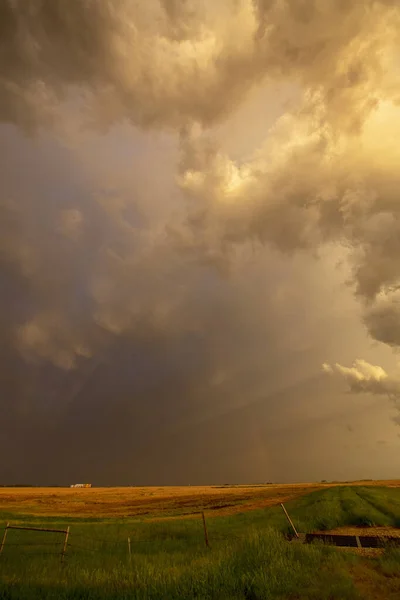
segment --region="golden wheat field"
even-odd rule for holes
[[[204,510],[216,515],[231,514],[275,505],[322,488],[340,485],[374,485],[394,487],[400,487],[400,480],[389,481],[332,483],[287,484],[220,486],[149,487],[81,488],[0,488],[0,511],[25,514],[55,516],[135,517],[153,519],[172,518],[182,515],[190,516]]]

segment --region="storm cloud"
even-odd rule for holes
[[[2,371],[0,382],[5,427],[0,438],[1,450],[16,448],[0,477],[49,480],[94,478],[103,482],[130,482],[134,469],[144,482],[183,481],[191,473],[200,480],[259,478],[265,467],[272,474],[264,479],[294,478],[292,445],[280,462],[274,462],[283,430],[299,441],[318,421],[335,434],[333,423],[353,426],[341,387],[318,373],[322,359],[333,363],[372,412],[365,416],[365,429],[377,420],[372,398],[393,380],[365,378],[365,363],[340,371],[356,354],[381,364],[400,344],[400,214],[397,201],[400,127],[399,8],[395,1],[292,0],[152,1],[137,4],[128,0],[0,0],[0,177],[0,262],[3,277],[0,318]],[[326,477],[321,463],[299,477]],[[319,407],[317,400],[331,381],[330,401]],[[162,451],[176,467],[162,467],[157,458]],[[74,450],[66,460],[62,452],[73,437]],[[35,449],[24,462],[25,446]],[[238,469],[228,460],[233,451]],[[323,443],[315,431],[315,446]]]
[[[380,99],[380,87],[392,94],[398,94],[387,79],[387,68],[392,66],[391,48],[397,43],[397,2],[369,0],[363,3],[334,0],[292,1],[228,0],[218,3],[179,2],[154,0],[143,5],[123,0],[93,2],[89,0],[74,0],[67,9],[63,0],[3,0],[1,7],[1,36],[3,41],[0,62],[2,99],[0,116],[3,120],[32,127],[41,123],[44,117],[51,119],[52,111],[61,98],[81,101],[90,112],[90,121],[104,125],[125,118],[138,125],[181,127],[193,119],[207,126],[227,116],[245,96],[253,85],[276,78],[290,78],[321,95],[330,119],[346,128],[357,128]]]

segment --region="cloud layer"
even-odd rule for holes
[[[217,4],[210,1],[200,4],[194,2],[152,1],[143,5],[122,0],[94,2],[79,0],[66,11],[63,0],[5,0],[2,4],[1,24],[2,48],[0,66],[2,72],[0,117],[6,121],[32,127],[53,114],[51,110],[61,98],[82,101],[90,111],[90,120],[97,125],[107,125],[119,119],[127,119],[138,125],[181,127],[193,120],[209,125],[225,117],[242,101],[249,89],[265,80],[288,78],[320,93],[331,121],[347,129],[358,128],[367,114],[380,99],[380,88],[398,95],[387,76],[387,68],[391,66],[391,49],[396,42],[398,11],[395,1],[343,2],[339,0],[292,1],[226,0]]]
[[[164,432],[164,450],[174,435],[200,420],[214,419],[237,406],[265,397],[298,381],[308,380],[329,344],[329,361],[340,348],[340,323],[346,323],[349,352],[363,337],[354,322],[359,310],[342,285],[345,280],[361,307],[361,319],[372,339],[394,349],[400,345],[400,214],[397,200],[400,126],[399,9],[396,1],[293,0],[149,1],[78,0],[66,8],[65,0],[3,0],[0,6],[0,176],[0,265],[4,274],[4,293],[0,301],[0,347],[4,368],[0,380],[10,432],[19,423],[21,439],[32,437],[39,448],[36,469],[46,457],[46,440],[68,440],[67,428],[77,428],[77,454],[89,452],[84,430],[89,427],[98,449],[110,423],[122,428],[125,441],[132,433],[143,450],[152,431]],[[394,380],[360,362],[350,369],[336,367],[355,391],[395,394]],[[247,99],[259,93],[273,104],[278,84],[289,90],[290,102],[279,106],[279,117],[269,129],[268,101],[257,116],[249,115]],[[220,132],[242,111],[241,139],[237,139],[234,153]],[[248,150],[249,127],[256,122],[267,135],[259,147]],[[37,417],[38,431],[28,435],[29,421]],[[233,448],[238,425],[232,416],[231,439]],[[332,266],[340,260],[346,264],[340,272]],[[260,432],[259,451],[261,457],[265,441]],[[115,456],[126,451],[123,441]],[[350,360],[344,349],[340,361]]]
[[[355,139],[334,132],[325,122],[316,128],[312,116],[286,116],[276,125],[264,147],[250,161],[239,163],[231,160],[223,152],[210,148],[204,140],[186,141],[180,185],[192,202],[191,214],[180,233],[183,246],[206,246],[220,261],[229,260],[232,246],[249,240],[271,244],[286,253],[301,251],[315,252],[325,244],[335,242],[348,248],[352,269],[351,282],[357,295],[364,303],[364,320],[372,336],[377,340],[392,346],[400,345],[398,318],[400,271],[399,257],[400,217],[396,195],[399,182],[397,169],[398,151],[395,141],[400,133],[398,110],[393,104],[383,101],[364,126],[363,133]]]

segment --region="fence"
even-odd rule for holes
[[[32,531],[44,533],[53,533],[62,534],[65,536],[64,540],[62,544],[62,548],[60,556],[61,558],[61,562],[63,562],[66,554],[70,529],[69,526],[64,530],[58,529],[54,529],[31,527],[17,526],[11,525],[7,523],[3,534],[2,541],[0,547],[0,557],[3,553],[6,543],[7,535],[9,530]],[[24,545],[23,543],[18,545]],[[54,544],[54,542],[51,543]]]
[[[103,537],[87,536],[75,533],[71,544],[70,527],[63,529],[55,529],[32,527],[27,527],[6,523],[0,547],[0,558],[4,553],[6,547],[11,546],[23,547],[30,546],[40,546],[44,543],[32,542],[24,542],[12,543],[6,541],[9,530],[14,530],[58,534],[65,536],[61,542],[44,542],[50,545],[61,544],[61,551],[47,553],[59,556],[62,564],[67,556],[67,549],[95,553],[97,549],[92,545],[98,543],[103,546],[102,551],[106,545],[108,554],[116,554],[127,557],[129,564],[131,564],[133,551],[137,544],[148,543],[154,543],[157,538],[141,539],[129,536],[124,539],[112,539]],[[281,506],[293,532],[295,537],[305,544],[318,539],[326,543],[341,546],[353,546],[359,548],[378,548],[387,544],[400,546],[400,538],[369,536],[347,536],[335,534],[299,534],[282,503]],[[238,535],[232,532],[227,535],[215,532],[210,536],[204,511],[200,513],[203,533],[203,541],[207,549],[211,549],[213,542],[241,540],[246,535]],[[87,542],[92,543],[90,547]]]
[[[36,527],[28,527],[7,523],[4,530],[0,546],[0,558],[8,555],[7,548],[16,548],[19,553],[22,549],[46,546],[53,546],[61,543],[62,547],[59,551],[37,551],[31,553],[39,556],[46,555],[59,556],[62,564],[68,556],[73,556],[81,552],[89,553],[104,552],[106,547],[107,554],[117,554],[121,556],[127,556],[128,562],[131,563],[133,554],[138,544],[150,544],[164,537],[152,537],[147,539],[139,538],[132,534],[124,539],[112,539],[105,537],[83,535],[79,533],[71,535],[70,527],[63,529],[55,529]],[[10,530],[14,530],[43,533],[60,534],[64,536],[62,542],[44,542],[36,540],[10,542],[7,536]],[[199,514],[201,525],[199,529],[198,542],[205,545],[207,549],[211,549],[210,539],[206,517],[204,511]],[[216,542],[237,540],[242,537],[231,532],[229,535],[222,535],[217,532],[213,532],[211,541]],[[177,539],[172,536],[165,538],[171,541]]]

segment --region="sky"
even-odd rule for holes
[[[400,9],[397,0],[150,0],[141,3],[130,0],[0,0],[0,360],[0,484],[67,484],[85,481],[98,485],[173,485],[399,478],[400,474],[400,177]]]

